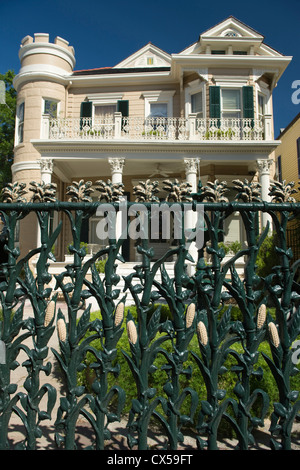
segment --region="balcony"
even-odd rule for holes
[[[167,141],[171,142],[182,141],[204,142],[211,141],[245,141],[250,142],[272,140],[271,125],[271,115],[266,115],[264,119],[234,118],[219,119],[213,118],[202,119],[191,113],[188,118],[174,117],[163,118],[123,117],[120,112],[110,116],[101,118],[58,118],[54,119],[44,116],[43,121],[42,138],[52,140],[83,140],[88,141],[95,140],[99,141],[103,140],[110,141],[118,140],[131,141]]]

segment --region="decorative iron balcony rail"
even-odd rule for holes
[[[133,379],[128,381],[136,391],[127,419],[129,448],[147,449],[150,418],[157,420],[162,427],[169,449],[178,449],[184,439],[185,427],[192,424],[198,448],[218,449],[218,428],[223,417],[235,431],[241,451],[250,449],[253,442],[252,428],[263,425],[267,410],[271,406],[270,446],[274,449],[290,450],[292,423],[298,417],[300,406],[299,391],[292,388],[291,377],[299,372],[294,357],[293,345],[300,333],[300,284],[296,275],[300,260],[292,263],[292,254],[287,244],[286,229],[289,219],[300,216],[300,204],[293,200],[293,185],[274,183],[269,191],[273,202],[261,202],[258,184],[234,181],[238,199],[230,203],[225,198],[226,184],[214,181],[193,195],[188,185],[165,181],[167,195],[166,204],[178,210],[173,214],[178,225],[186,215],[180,209],[186,204],[202,218],[203,223],[189,229],[203,232],[203,243],[198,248],[194,273],[189,274],[187,264],[192,262],[187,241],[191,237],[183,231],[176,247],[171,248],[157,261],[152,263],[153,254],[148,237],[142,237],[153,205],[158,204],[156,197],[157,184],[142,181],[134,190],[138,203],[128,203],[143,220],[138,245],[142,260],[124,279],[124,287],[121,292],[117,260],[122,261],[120,251],[124,240],[131,232],[126,225],[124,237],[109,238],[108,245],[87,260],[85,249],[79,244],[82,224],[105,204],[109,225],[115,226],[114,212],[119,210],[120,187],[111,183],[98,182],[99,202],[91,202],[92,183],[74,182],[67,190],[69,202],[56,201],[55,184],[31,183],[32,200],[28,203],[24,198],[27,191],[24,184],[10,184],[4,191],[0,211],[4,227],[2,233],[7,260],[1,263],[0,299],[2,311],[0,327],[0,449],[8,449],[9,421],[16,414],[23,425],[24,438],[17,447],[34,450],[41,435],[41,423],[50,420],[58,393],[51,383],[51,364],[48,360],[49,341],[53,334],[58,335],[58,347],[51,349],[63,373],[65,388],[59,398],[55,427],[55,439],[58,446],[68,450],[74,450],[76,424],[81,416],[86,419],[93,433],[91,449],[103,449],[110,438],[110,424],[120,419],[125,401],[125,390],[115,380],[123,374],[117,354],[122,336],[126,335],[129,347],[122,351]],[[277,235],[276,250],[279,259],[269,273],[258,275],[256,263],[258,254],[268,232],[268,226],[257,237],[256,214],[265,211],[270,215]],[[240,212],[247,239],[246,246],[224,263],[225,253],[218,243],[223,222],[231,213]],[[74,260],[55,276],[50,275],[49,266],[56,261],[52,250],[62,231],[62,220],[54,229],[50,223],[54,211],[64,214],[69,223],[73,239],[69,248]],[[19,222],[33,213],[37,216],[41,245],[22,256],[16,242]],[[263,377],[263,369],[256,366],[260,355],[273,375],[278,392],[278,402],[270,403],[269,391],[260,389],[255,380]],[[26,354],[24,384],[19,388],[12,380],[12,372],[19,367],[20,350]],[[92,382],[90,390],[76,380],[78,372],[87,370],[87,353],[92,356],[88,369]],[[231,373],[237,378],[231,394],[220,386],[219,376]],[[199,374],[206,391],[204,398],[190,383],[195,374]],[[246,258],[244,279],[239,278],[234,263],[242,257]],[[175,252],[177,256],[174,266],[174,277],[168,274],[164,264]],[[95,262],[102,256],[107,258],[104,275],[99,275]],[[136,312],[124,310],[127,292],[132,295]],[[162,383],[160,392],[151,383],[152,375],[159,370]],[[97,319],[90,321],[91,299],[95,299],[99,311]],[[169,318],[162,318],[161,309],[163,303],[167,304],[171,313]],[[232,307],[235,303],[240,308],[240,319],[233,318]],[[31,304],[31,316],[25,318],[24,313],[25,300]],[[269,354],[259,353],[262,342],[269,344]],[[59,308],[58,295],[64,298],[66,314]],[[41,385],[41,376],[45,372],[50,382]],[[190,351],[190,344],[194,337],[198,346]],[[43,397],[47,400],[46,410],[40,403]],[[187,400],[186,411],[182,412],[182,406]],[[193,365],[186,366],[189,357]],[[32,270],[33,258],[37,269]]]
[[[271,116],[267,116],[263,119],[229,118],[215,119],[211,118],[205,119],[199,118],[195,115],[191,115],[187,118],[173,117],[151,117],[147,118],[130,116],[124,118],[119,112],[111,116],[100,118],[63,118],[51,119],[47,116],[44,117],[43,130],[43,137],[52,140],[110,140],[119,139],[139,141],[199,141],[203,142],[212,141],[254,141],[271,140],[270,125]]]

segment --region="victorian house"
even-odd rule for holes
[[[57,186],[57,197],[62,200],[65,196],[67,187],[74,181],[84,180],[94,182],[100,180],[123,183],[127,200],[134,201],[133,188],[139,181],[175,179],[190,182],[195,193],[200,178],[203,185],[214,180],[227,181],[229,188],[233,179],[258,180],[262,186],[262,198],[267,201],[269,184],[275,170],[271,154],[280,142],[274,140],[272,92],[292,58],[283,55],[266,44],[262,35],[232,16],[199,35],[193,44],[179,52],[170,54],[150,43],[114,66],[76,71],[74,49],[67,41],[59,37],[50,43],[48,34],[35,34],[22,39],[19,55],[21,66],[14,83],[18,95],[17,107],[14,163],[12,167],[13,181],[25,182],[36,181],[55,182]],[[244,240],[238,216],[234,214],[228,220],[225,229],[225,242]],[[32,235],[35,219],[23,223],[20,250],[26,252],[38,242]],[[81,238],[92,248],[101,245],[96,233],[97,217],[91,217]],[[56,248],[57,259],[63,261],[70,238],[69,228],[65,227]],[[123,246],[123,255],[127,261],[135,261],[138,257],[132,240]],[[169,241],[159,240],[153,244],[157,257],[165,248]],[[267,215],[262,215],[261,225],[265,227]],[[235,196],[229,192],[229,198]]]

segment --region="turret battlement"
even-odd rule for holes
[[[52,44],[50,43],[49,42],[49,34],[47,33],[35,33],[33,37],[29,35],[25,36],[22,40],[20,46],[21,48],[30,44]],[[57,45],[66,49],[75,56],[75,52],[73,46],[69,46],[69,42],[61,37],[57,36],[54,40],[54,45]]]
[[[49,33],[35,33],[33,37],[29,35],[26,36],[22,39],[19,52],[19,56],[21,65],[19,76],[22,76],[34,73],[50,74],[62,77],[72,74],[75,64],[75,52],[73,46],[70,46],[68,41],[58,36],[54,40],[54,42],[49,42]]]

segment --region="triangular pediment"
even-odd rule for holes
[[[183,50],[180,54],[184,55],[205,53],[208,45],[212,49],[225,49],[229,46],[237,46],[242,50],[248,49],[252,46],[253,54],[258,55],[271,56],[275,57],[282,56],[280,53],[263,43],[264,37],[262,35],[241,21],[232,16],[205,31],[200,35],[198,41],[194,43],[190,46]]]
[[[170,67],[171,61],[171,56],[159,48],[155,46],[151,43],[148,44],[116,65],[114,68],[141,68],[166,67]]]
[[[210,37],[238,38],[250,38],[263,40],[263,36],[252,28],[248,26],[244,23],[237,19],[233,17],[228,17],[227,19],[219,23],[213,27],[201,34],[201,38],[205,39]]]

